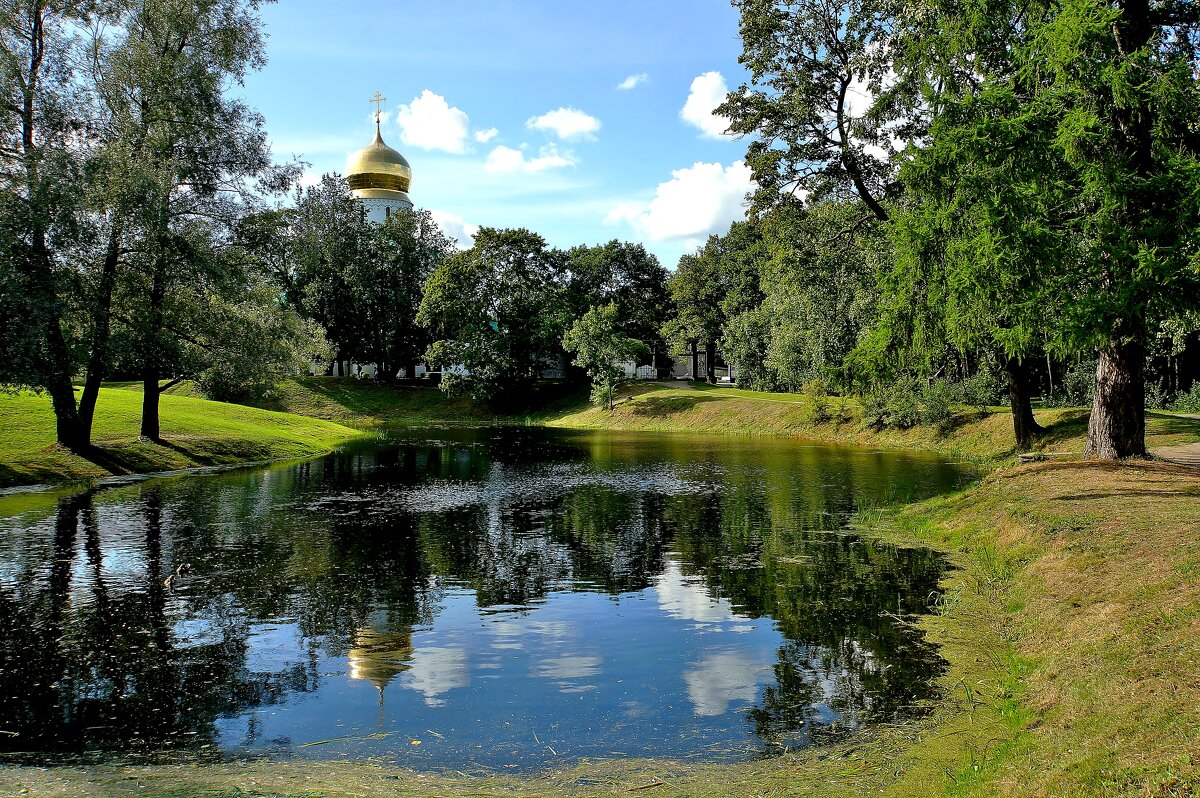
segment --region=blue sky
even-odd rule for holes
[[[452,3],[364,0],[351,4],[286,0],[264,8],[269,63],[246,81],[245,96],[264,116],[277,159],[299,156],[311,164],[308,180],[330,171],[342,172],[348,152],[368,144],[373,134],[371,95],[378,90],[386,97],[384,139],[408,158],[414,173],[411,198],[464,240],[472,226],[529,227],[558,247],[620,239],[642,242],[671,268],[681,254],[745,215],[743,197],[749,187],[744,141],[722,135],[724,125],[710,111],[725,89],[743,83],[736,12],[726,0],[611,0],[605,3],[457,1]]]

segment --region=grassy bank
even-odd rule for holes
[[[842,744],[743,765],[711,766],[652,760],[588,762],[531,779],[420,774],[371,764],[291,762],[0,770],[0,793],[58,796],[179,796],[199,794],[223,796],[520,796],[645,794],[675,796],[1188,796],[1200,794],[1200,536],[1200,485],[1192,471],[1164,464],[1118,465],[1046,463],[1000,471],[965,492],[886,513],[866,513],[858,521],[864,529],[893,540],[938,547],[953,561],[937,612],[919,621],[950,663],[941,683],[943,697],[924,720],[876,728]]]
[[[46,482],[67,482],[117,474],[140,473],[220,464],[307,457],[329,450],[357,434],[341,424],[308,417],[210,401],[189,396],[165,395],[161,398],[161,445],[139,437],[141,394],[130,390],[103,388],[99,396],[93,430],[93,450],[83,457],[55,444],[54,417],[48,396],[25,392],[0,396],[0,486]]]
[[[655,383],[630,386],[612,412],[586,406],[542,413],[537,420],[550,426],[571,428],[693,432],[735,435],[775,435],[882,448],[934,450],[954,456],[996,461],[1015,456],[1011,415],[1006,407],[991,408],[986,411],[962,410],[945,424],[920,426],[905,430],[892,429],[876,430],[863,427],[861,406],[854,400],[828,396],[818,399],[801,394],[766,393],[695,383],[664,384]],[[1088,425],[1086,409],[1039,409],[1036,417],[1047,430],[1034,448],[1048,453],[1082,454]],[[1152,448],[1200,442],[1200,420],[1152,411],[1147,420],[1147,442]]]

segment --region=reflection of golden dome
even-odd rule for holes
[[[409,669],[412,654],[411,631],[380,631],[368,626],[355,631],[354,646],[347,654],[351,678],[368,680],[381,690],[394,678],[402,672]]]
[[[411,166],[401,154],[384,143],[378,125],[374,142],[348,157],[346,169],[347,180],[355,196],[361,199],[391,199],[408,201],[407,193],[411,182]]]

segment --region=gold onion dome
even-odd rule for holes
[[[407,193],[411,182],[411,166],[401,154],[384,143],[377,123],[376,137],[372,143],[349,157],[346,169],[347,180],[355,196],[361,199],[391,199],[408,201]]]

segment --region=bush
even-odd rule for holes
[[[1059,384],[1054,386],[1052,393],[1045,398],[1045,405],[1052,407],[1067,407],[1090,406],[1092,402],[1097,363],[1096,358],[1083,358],[1070,365]]]
[[[985,369],[957,384],[959,401],[982,412],[989,406],[1006,402],[1007,387],[1006,383],[1001,375],[993,371]]]
[[[942,380],[938,380],[925,385],[919,396],[920,419],[923,424],[935,424],[942,427],[948,423],[953,415],[953,406],[956,400],[961,393],[961,387]]]
[[[830,399],[823,395],[818,396],[814,395],[807,404],[804,413],[804,418],[806,422],[815,425],[825,423],[833,418]]]
[[[917,377],[898,378],[894,383],[884,386],[878,386],[862,398],[864,426],[876,429],[891,428],[908,429],[921,424],[934,424],[943,427],[954,417],[954,407],[963,391],[959,385],[941,379],[928,383]]]
[[[1185,393],[1178,394],[1174,400],[1170,405],[1169,409],[1177,412],[1200,413],[1200,380],[1193,383],[1189,391]]]

